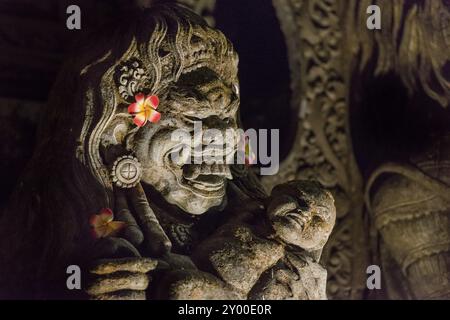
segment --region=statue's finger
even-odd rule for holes
[[[307,257],[303,256],[300,256],[296,254],[290,253],[289,252],[286,256],[286,261],[292,268],[294,270],[298,273],[300,273],[302,269],[304,269],[308,264]]]
[[[116,272],[116,273],[108,275],[107,277],[100,277],[94,280],[89,286],[86,291],[90,296],[96,296],[115,292],[125,290],[132,290],[143,291],[147,289],[149,282],[149,276],[143,273]]]
[[[129,210],[127,201],[124,193],[120,190],[115,190],[116,202],[115,204],[116,208],[116,220],[125,222],[126,226],[123,230],[121,236],[137,247],[143,242],[144,238],[143,234],[138,225],[135,219]]]
[[[136,215],[136,218],[140,225],[144,236],[144,242],[151,256],[161,256],[166,253],[170,252],[172,246],[171,242],[165,233],[155,215],[149,204],[145,193],[140,183],[136,187],[129,190],[129,196]]]
[[[292,281],[295,281],[299,279],[299,278],[296,274],[289,270],[281,269],[283,270],[280,270],[276,271],[275,275],[275,279],[281,283],[285,285],[290,285]]]
[[[145,291],[121,290],[123,291],[120,291],[109,293],[93,296],[92,295],[91,300],[146,300],[146,295]]]
[[[146,273],[155,269],[158,265],[158,261],[148,258],[124,258],[122,259],[118,259],[112,260],[108,259],[100,260],[96,261],[96,262],[90,271],[91,273],[99,275],[104,275],[113,273],[121,271],[136,273]]]

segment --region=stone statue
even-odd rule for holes
[[[219,228],[216,232],[197,247],[193,255],[193,260],[217,274],[241,296],[253,299],[326,299],[326,271],[318,263],[322,249],[328,239],[335,221],[335,210],[333,197],[317,183],[302,181],[294,181],[275,188],[264,209],[245,212]]]
[[[332,196],[315,182],[295,181],[276,187],[269,198],[253,173],[244,165],[230,165],[226,163],[177,164],[170,155],[180,147],[171,134],[182,128],[191,133],[196,122],[201,122],[204,128],[223,131],[239,129],[239,85],[237,75],[238,57],[231,44],[222,33],[208,26],[203,19],[187,9],[176,5],[155,3],[143,8],[137,7],[127,11],[128,17],[95,35],[67,60],[53,89],[47,109],[43,112],[37,147],[32,160],[19,182],[7,211],[2,217],[0,227],[5,239],[0,246],[0,295],[4,297],[122,299],[325,299],[326,271],[317,262],[334,224],[336,214]],[[83,291],[69,291],[66,286],[66,267],[76,264],[83,270]],[[193,149],[193,156],[203,156],[206,136],[202,136],[194,142],[201,150]],[[230,149],[216,148],[224,159],[237,152],[238,144]],[[154,109],[138,110],[139,103],[150,103]]]

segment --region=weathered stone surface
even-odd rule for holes
[[[96,296],[94,296],[90,299],[95,300],[146,300],[146,295],[145,291],[137,291],[123,290],[125,291],[120,291],[108,294],[103,294]]]
[[[273,268],[265,272],[252,290],[249,295],[249,299],[256,300],[322,300],[327,299],[326,292],[326,282],[327,272],[323,267],[308,256],[302,255],[287,254],[283,261]]]
[[[220,280],[212,275],[207,273],[198,271],[196,272],[179,270],[168,274],[166,277],[169,284],[165,289],[167,295],[162,297],[175,300],[234,300],[245,299],[245,296],[238,295],[235,291]]]
[[[90,295],[95,296],[118,291],[125,290],[132,290],[141,291],[146,290],[149,283],[149,276],[145,274],[139,273],[133,273],[119,272],[117,273],[111,274],[106,277],[100,277],[93,281],[87,289],[86,292]]]
[[[245,226],[233,226],[218,237],[208,240],[197,249],[200,255],[207,255],[209,267],[213,269],[219,277],[234,288],[243,295],[247,294],[259,278],[261,274],[272,266],[283,257],[284,253],[283,246],[275,242],[263,239],[253,234],[250,228]],[[201,259],[205,262],[205,257]]]
[[[125,258],[111,261],[105,260],[97,261],[96,265],[90,270],[91,273],[99,275],[111,274],[120,271],[132,272],[141,273],[146,273],[150,271],[155,269],[158,263],[157,261],[149,258]]]

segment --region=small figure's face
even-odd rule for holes
[[[269,219],[271,222],[277,237],[286,243],[292,245],[308,250],[314,250],[321,249],[326,243],[334,225],[336,216],[335,209],[332,199],[322,199],[323,201],[318,201],[298,200],[298,198],[287,194],[272,196],[267,210]]]
[[[174,204],[190,214],[197,215],[203,214],[211,208],[219,205],[224,201],[227,179],[232,179],[229,166],[224,160],[236,151],[236,138],[225,132],[231,129],[235,132],[237,128],[237,114],[239,103],[237,84],[226,83],[219,75],[206,67],[202,67],[181,76],[178,82],[169,89],[167,97],[161,100],[159,110],[162,116],[158,124],[142,128],[135,138],[134,150],[143,167],[143,174],[142,181],[153,186],[169,203]],[[203,133],[208,129],[215,129],[217,134],[225,138],[219,142],[211,141],[211,137],[205,135],[199,136],[194,136],[194,127],[201,124]],[[174,133],[181,130],[190,135],[189,146],[175,138]],[[213,163],[205,160],[212,149],[213,144],[215,153],[214,159],[223,159]],[[174,161],[173,153],[180,155],[178,161]]]

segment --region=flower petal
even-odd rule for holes
[[[160,118],[161,118],[161,114],[158,112],[152,109],[149,109],[147,114],[148,116],[147,118],[149,122],[155,123],[159,122]]]
[[[249,155],[246,155],[245,158],[245,164],[248,165],[252,165],[256,164],[256,157],[254,153],[253,152]]]
[[[100,217],[99,215],[95,214],[91,216],[89,222],[90,226],[94,227],[99,223]]]
[[[147,100],[148,100],[150,104],[153,109],[157,109],[159,105],[160,102],[158,96],[154,95],[152,95],[147,98]]]
[[[254,152],[252,150],[249,139],[247,138],[246,137],[245,150],[245,164],[247,165],[251,165],[256,164],[256,156]]]
[[[143,104],[134,103],[132,104],[128,107],[128,112],[131,114],[135,114],[140,112],[143,111]]]
[[[142,127],[146,124],[148,120],[145,114],[146,114],[145,112],[141,112],[137,114],[136,114],[133,120],[133,121],[138,127]]]
[[[104,215],[113,216],[113,211],[109,208],[102,208],[100,211],[100,215]]]
[[[113,221],[109,223],[108,222],[107,229],[105,232],[104,236],[113,236],[118,234],[126,225],[126,223],[121,221]]]
[[[95,228],[94,230],[97,238],[102,238],[107,236],[109,231],[109,224],[105,224],[105,225]]]
[[[114,216],[112,210],[108,208],[103,208],[100,212],[99,214],[102,222],[105,223],[107,223],[113,220]]]
[[[145,99],[145,95],[141,93],[139,95],[138,93],[135,97],[136,101],[139,103],[144,101]]]

